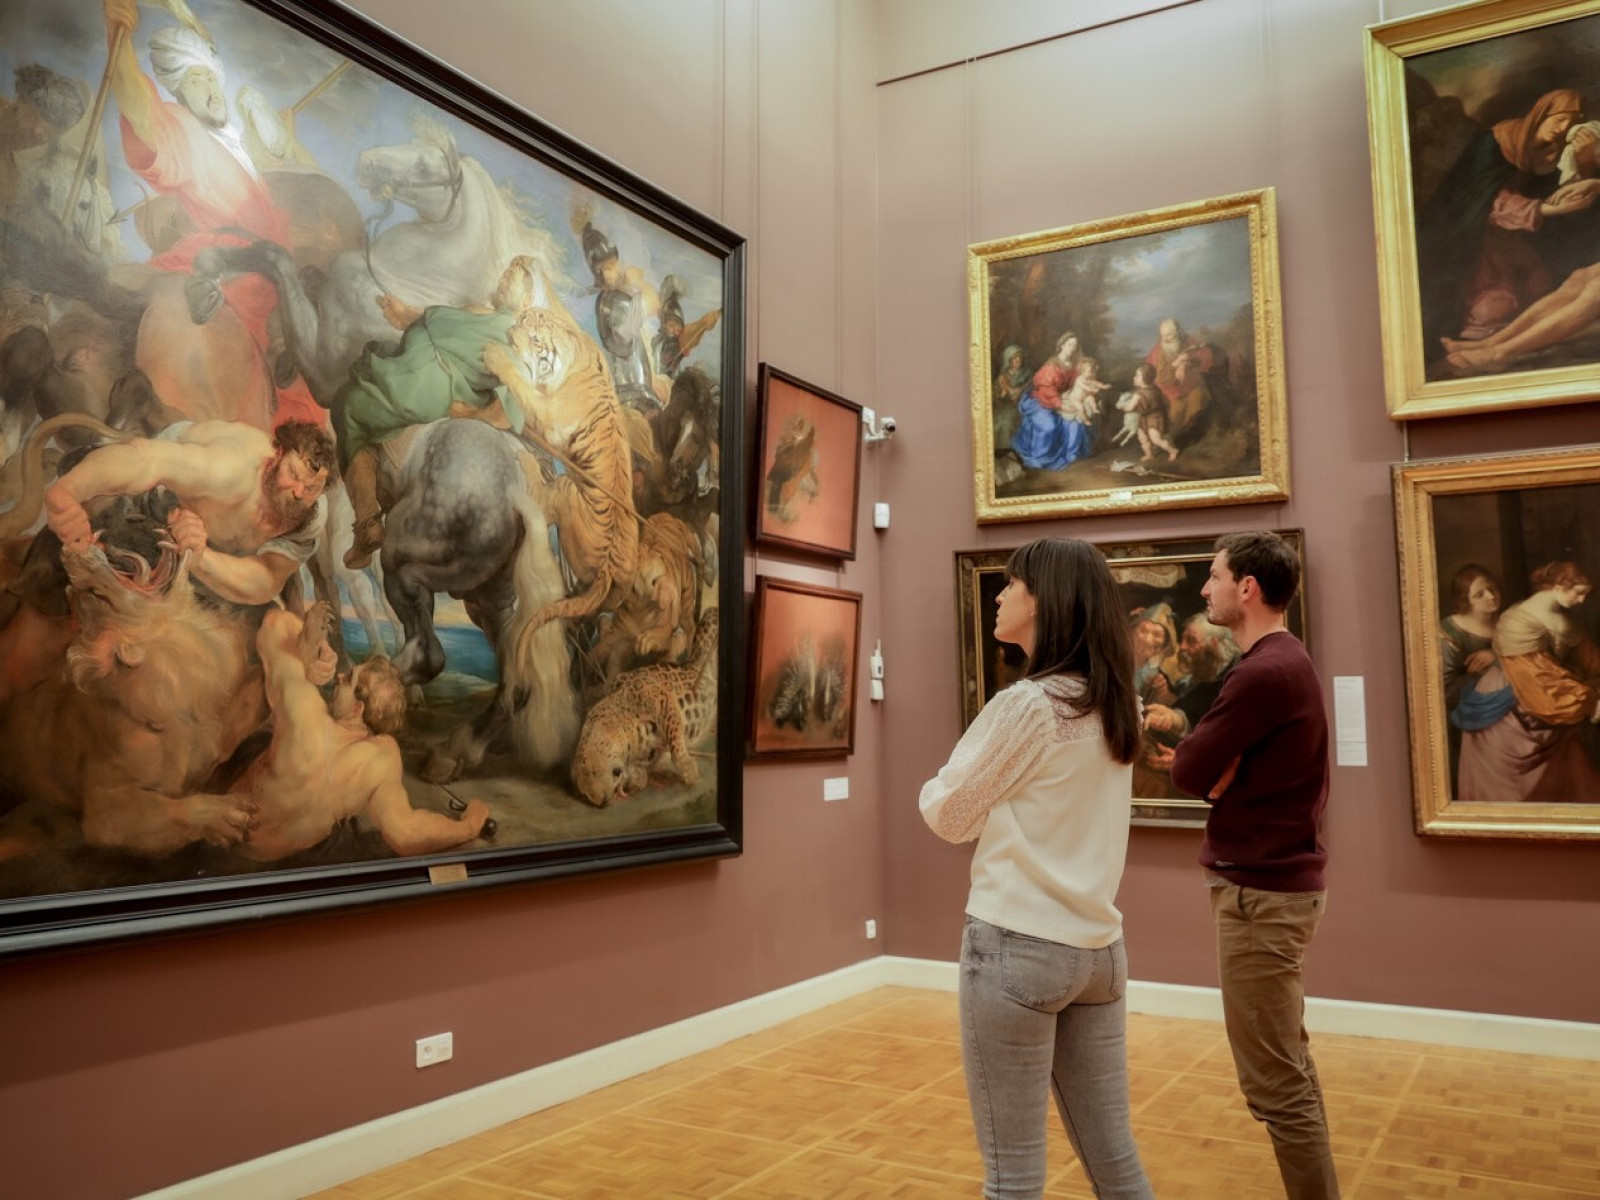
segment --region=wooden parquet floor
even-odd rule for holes
[[[953,994],[887,987],[530,1116],[324,1192],[317,1200],[713,1200],[949,1200],[981,1194],[981,1169],[965,1097]],[[1566,1200],[1600,1195],[1600,1064],[1345,1036],[1314,1036],[1344,1195],[1355,1200]],[[1240,1100],[1222,1027],[1210,1022],[1134,1015],[1128,1021],[1135,1135],[1157,1196],[1187,1200],[1274,1200],[1282,1195],[1267,1137]],[[1052,1117],[1048,1198],[1092,1197],[1058,1122]]]

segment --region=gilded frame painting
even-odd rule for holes
[[[1097,544],[1108,560],[1124,604],[1135,646],[1136,678],[1148,723],[1134,770],[1134,825],[1203,827],[1208,807],[1202,800],[1180,794],[1170,781],[1171,751],[1208,710],[1238,652],[1228,631],[1207,621],[1201,592],[1215,554],[1215,537]],[[957,632],[963,726],[969,724],[998,691],[1020,677],[1026,660],[1019,647],[998,642],[993,633],[996,599],[1006,582],[1005,569],[1012,550],[959,551],[956,556]],[[1308,639],[1307,590],[1302,569],[1302,585],[1287,614],[1289,630],[1304,641]],[[1279,530],[1296,551],[1304,567],[1304,536],[1301,530]]]
[[[969,344],[976,519],[982,523],[1283,500],[1289,495],[1287,416],[1274,192],[1271,188],[974,245],[968,248]]]
[[[748,751],[751,760],[799,760],[848,757],[854,750],[857,711],[862,594],[764,575],[757,575],[752,623]]]
[[[861,421],[862,406],[763,362],[758,369],[756,485],[753,492],[755,544],[840,561],[856,558],[857,523],[863,443]]]
[[[1567,451],[1398,463],[1393,467],[1416,832],[1431,836],[1542,839],[1600,839],[1600,696],[1600,653],[1591,579],[1600,577],[1600,446]]]
[[[1368,27],[1365,54],[1387,407],[1393,419],[1421,418],[1573,402],[1600,395],[1600,122],[1600,0],[1491,0]]]
[[[745,695],[742,556],[745,502],[742,238],[332,0],[197,0],[166,6],[122,0],[15,0],[0,11],[6,145],[0,237],[0,954],[524,881],[740,853]],[[698,703],[685,745],[661,746],[641,712],[690,690]]]

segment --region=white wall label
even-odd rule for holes
[[[847,799],[849,794],[849,777],[824,778],[823,785],[823,796],[825,801],[837,801]]]
[[[1368,766],[1366,720],[1364,693],[1364,676],[1335,676],[1333,680],[1336,751],[1336,766]]]

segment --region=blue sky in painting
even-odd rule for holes
[[[1133,342],[1154,341],[1160,320],[1173,315],[1188,329],[1227,324],[1250,298],[1250,253],[1248,220],[1242,217],[1176,230],[1158,237],[1130,238],[1119,244],[1127,249],[1117,256],[1119,286],[1109,289],[1108,301],[1120,338]]]

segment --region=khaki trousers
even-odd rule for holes
[[[1304,1024],[1303,963],[1326,904],[1326,892],[1281,893],[1234,885],[1211,875],[1211,905],[1217,932],[1219,970],[1226,1028],[1240,1086],[1251,1114],[1267,1126],[1288,1200],[1326,1200],[1340,1196],[1329,1141],[1324,1101]]]

